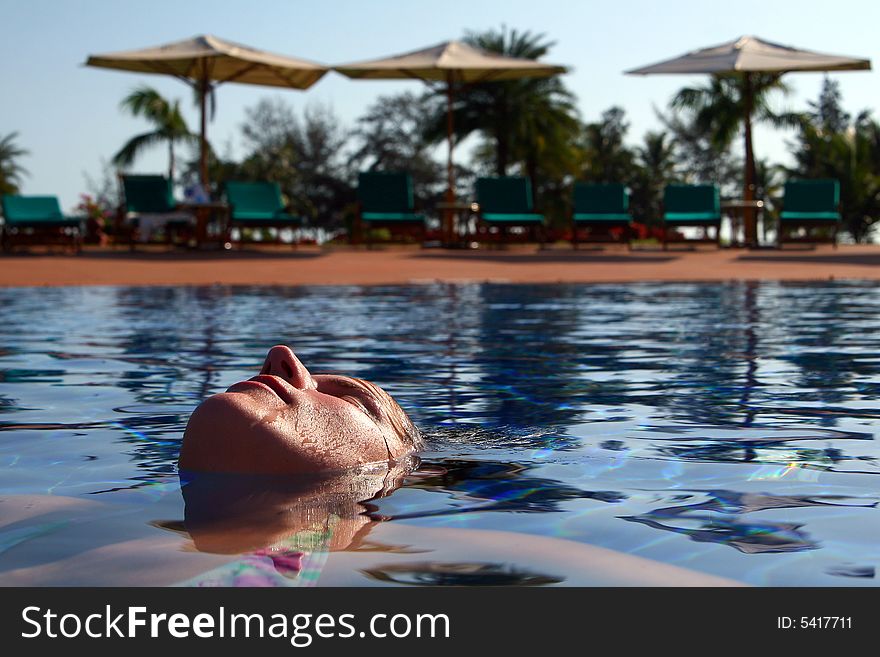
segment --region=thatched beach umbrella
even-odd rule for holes
[[[317,63],[270,53],[208,35],[203,35],[174,43],[137,50],[115,52],[90,56],[85,65],[142,73],[169,75],[178,78],[193,87],[198,94],[201,114],[200,131],[201,136],[200,165],[201,180],[206,189],[208,184],[207,164],[206,113],[206,98],[220,84],[227,82],[265,86],[305,89],[317,82],[329,69]]]
[[[448,146],[447,169],[447,202],[454,202],[454,190],[453,154],[454,146],[453,102],[456,88],[466,85],[495,81],[540,77],[549,77],[567,72],[567,68],[530,59],[516,58],[489,52],[460,41],[447,41],[431,47],[386,58],[369,60],[337,66],[333,69],[354,79],[418,79],[430,85],[436,83],[444,89],[447,99],[447,136]]]
[[[815,72],[857,70],[871,70],[870,60],[822,53],[794,48],[763,40],[753,36],[744,36],[736,40],[687,53],[681,56],[644,67],[626,71],[627,74],[640,75],[665,74],[687,74],[742,75],[745,112],[744,121],[744,144],[745,150],[744,201],[754,201],[755,175],[755,165],[752,145],[753,75],[761,73]],[[757,227],[754,221],[747,221],[747,241],[753,244],[757,243]]]

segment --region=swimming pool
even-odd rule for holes
[[[759,586],[870,586],[876,584],[880,450],[874,436],[880,413],[880,287],[870,282],[841,281],[818,283],[527,285],[480,284],[379,287],[34,288],[0,290],[4,318],[0,331],[0,584],[293,584],[395,585],[413,583],[569,584],[601,583],[547,543],[517,545],[483,538],[511,536],[563,539],[558,546],[582,545]],[[383,496],[333,512],[309,507],[296,513],[318,520],[287,539],[290,552],[268,554],[255,543],[215,550],[192,534],[175,463],[187,415],[201,399],[255,373],[269,345],[289,343],[313,372],[335,371],[373,380],[396,396],[429,438],[421,463]],[[281,492],[281,506],[316,504],[317,492]],[[217,486],[199,499],[214,509]],[[383,483],[350,494],[371,498]],[[332,546],[331,533],[351,537]],[[284,532],[269,527],[266,541]]]

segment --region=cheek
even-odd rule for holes
[[[369,417],[345,401],[334,398],[310,399],[305,401],[298,407],[292,408],[281,417],[278,422],[284,424],[287,431],[295,431],[301,438],[303,447],[321,455],[322,460],[359,464],[387,461],[388,455],[383,430]]]
[[[371,418],[345,401],[333,397],[323,396],[319,398],[306,398],[301,404],[286,411],[284,419],[295,418],[299,430],[305,435],[318,436],[322,435],[331,436],[337,435],[351,441],[356,433],[375,439],[383,434],[382,430]]]
[[[388,455],[384,437],[386,433],[373,420],[340,399],[298,396],[296,403],[288,406],[277,406],[248,394],[225,393],[208,399],[193,413],[186,430],[180,457],[180,468],[192,470],[265,473],[308,472],[352,467],[368,463],[387,461]],[[397,457],[392,447],[392,457]]]
[[[213,396],[206,400],[194,411],[189,420],[184,434],[180,457],[180,467],[184,469],[203,470],[227,470],[230,464],[241,458],[250,429],[259,418],[261,413],[259,405],[244,395],[222,394]]]
[[[253,399],[246,395],[240,394],[224,393],[210,397],[197,407],[190,418],[186,429],[185,440],[192,436],[200,436],[204,434],[237,433],[255,421],[269,409],[260,405]]]

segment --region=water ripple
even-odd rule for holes
[[[189,414],[200,400],[255,372],[269,345],[289,343],[313,371],[340,372],[369,379],[389,389],[429,437],[424,462],[399,491],[375,504],[375,516],[410,523],[503,529],[565,537],[757,583],[822,584],[875,582],[863,548],[879,540],[875,493],[880,454],[875,435],[880,414],[880,287],[870,282],[840,281],[815,283],[528,285],[487,284],[361,287],[44,288],[0,290],[5,322],[0,327],[0,493],[47,493],[143,501],[139,492],[174,476],[181,435]],[[384,571],[370,576],[403,582],[529,581],[535,574],[511,574],[500,566],[465,564],[423,564],[418,573]]]

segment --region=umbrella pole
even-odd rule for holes
[[[200,118],[200,171],[201,183],[207,195],[209,189],[208,176],[207,141],[206,131],[207,127],[206,114],[206,101],[208,80],[207,79],[207,62],[203,60],[202,65],[202,77],[199,82]]]
[[[447,135],[448,147],[447,170],[447,181],[446,202],[451,205],[455,203],[454,178],[453,158],[454,142],[453,103],[453,85],[451,72],[447,77],[446,93],[447,97]],[[452,241],[453,235],[453,218],[454,208],[448,207],[444,210],[443,225],[443,233],[444,241],[448,243]]]
[[[745,201],[750,202],[754,200],[755,186],[755,166],[752,139],[752,128],[751,121],[753,109],[753,81],[750,73],[744,73],[744,107],[745,111],[744,130],[744,136],[745,164],[743,197]],[[758,245],[757,234],[756,210],[747,203],[743,210],[745,240],[746,246],[753,247]]]

